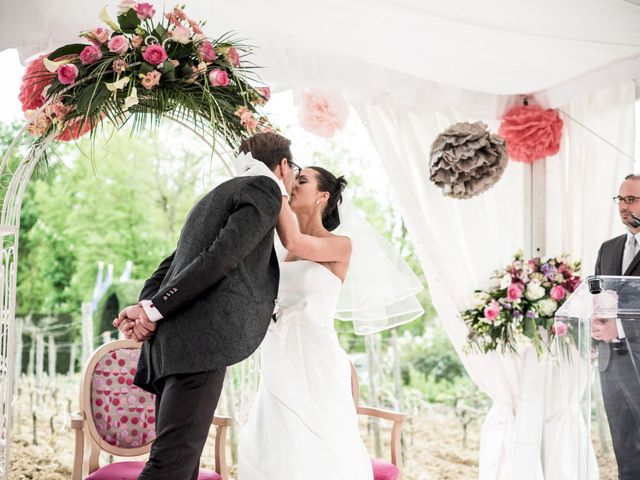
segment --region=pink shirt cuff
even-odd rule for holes
[[[150,300],[143,300],[138,303],[141,305],[148,317],[152,322],[156,322],[164,317],[163,316]]]

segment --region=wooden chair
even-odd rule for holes
[[[148,454],[155,435],[155,396],[133,385],[133,377],[136,370],[141,344],[132,340],[117,340],[106,344],[97,349],[84,367],[80,393],[80,411],[72,415],[71,426],[75,431],[75,449],[72,480],[135,480],[144,466],[144,461],[122,461],[99,467],[99,455],[103,451],[115,456],[132,457]],[[200,469],[198,480],[227,480],[228,474],[225,452],[225,439],[227,430],[231,425],[231,418],[214,417],[212,424],[216,426],[215,449],[215,471]]]
[[[400,480],[402,476],[402,466],[401,447],[400,443],[402,426],[407,416],[405,413],[391,411],[359,405],[359,383],[356,369],[351,362],[352,393],[355,406],[358,414],[366,416],[378,418],[392,422],[391,438],[390,445],[390,463],[380,459],[372,458],[372,462],[374,474],[374,480]]]

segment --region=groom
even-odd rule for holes
[[[278,261],[273,247],[274,232],[283,197],[290,193],[294,179],[294,165],[289,140],[274,133],[261,133],[242,141],[240,151],[245,154],[240,175],[214,188],[197,203],[188,215],[175,251],[164,260],[145,283],[140,296],[140,303],[123,309],[113,324],[129,338],[144,341],[134,382],[138,386],[156,395],[156,438],[139,480],[197,480],[200,457],[223,385],[226,367],[244,359],[256,350],[265,335],[273,313],[279,280]]]

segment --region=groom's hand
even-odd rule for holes
[[[133,329],[132,337],[141,342],[149,339],[154,333],[156,329],[157,324],[149,319],[143,308],[139,317],[135,321]]]

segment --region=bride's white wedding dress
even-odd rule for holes
[[[276,323],[272,323],[262,344],[262,374],[259,388],[250,419],[241,435],[238,476],[239,480],[363,480],[373,480],[371,461],[358,432],[357,417],[352,397],[350,366],[348,356],[339,343],[333,324],[335,310],[342,284],[339,278],[321,264],[309,261],[281,262],[280,290],[279,295],[280,314]]]

